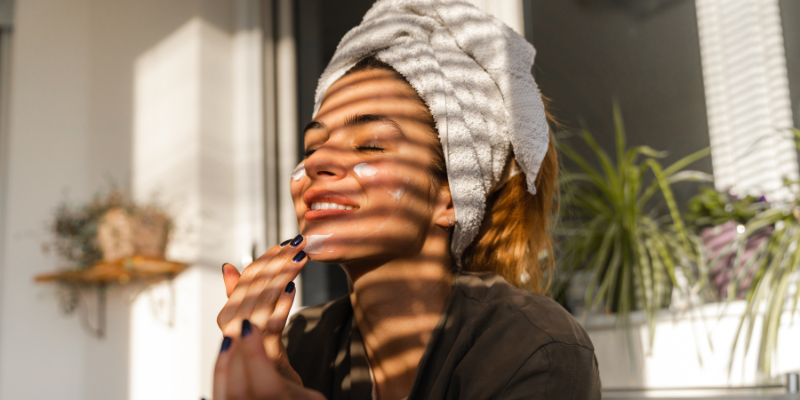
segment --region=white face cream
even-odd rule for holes
[[[398,200],[402,198],[405,190],[402,188],[397,188],[396,190],[387,192],[396,200]]]
[[[318,254],[322,253],[323,242],[327,239],[333,235],[329,234],[327,235],[310,235],[306,236],[307,243],[304,250],[307,254]]]
[[[361,163],[354,166],[354,172],[360,177],[370,177],[376,174],[378,170],[374,167],[366,163]]]
[[[292,179],[296,181],[299,180],[306,175],[306,172],[304,167],[304,163],[298,165],[291,175]]]

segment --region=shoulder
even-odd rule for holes
[[[299,341],[303,341],[314,338],[325,338],[336,332],[341,330],[343,325],[348,323],[352,314],[352,308],[348,296],[342,297],[316,306],[305,308],[297,312],[290,318],[289,322],[284,330],[283,339],[287,346],[292,342]]]
[[[557,343],[582,347],[593,351],[594,349],[588,335],[574,317],[560,305],[548,297],[529,292],[512,286],[499,275],[492,273],[463,273],[456,278],[453,293],[463,298],[463,303],[473,303],[468,308],[475,314],[468,317],[480,320],[484,326],[488,323],[505,326],[513,331],[526,332],[529,339],[535,339],[534,343],[529,343],[538,347],[553,343]]]
[[[306,308],[293,315],[283,334],[283,341],[290,364],[300,377],[305,387],[319,391],[324,394],[327,398],[331,398],[334,385],[334,373],[333,369],[337,367],[336,357],[350,332],[352,309],[348,295],[340,298],[317,306]]]
[[[492,273],[466,273],[457,277],[454,287],[454,319],[462,321],[457,328],[458,332],[449,353],[456,352],[459,360],[450,384],[460,393],[477,393],[479,398],[585,398],[590,399],[599,398],[600,382],[593,345],[583,328],[564,308],[550,298],[513,287],[501,277]],[[486,370],[485,365],[493,365],[491,372]]]

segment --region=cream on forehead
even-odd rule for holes
[[[306,172],[304,167],[304,163],[298,165],[291,175],[292,179],[296,181],[299,180],[306,175]]]
[[[360,177],[368,177],[372,176],[376,174],[378,170],[374,167],[366,163],[361,163],[354,166],[354,172]]]
[[[327,239],[333,235],[329,234],[327,235],[310,235],[306,236],[307,243],[304,250],[307,254],[319,254],[322,252],[322,248],[323,242]]]

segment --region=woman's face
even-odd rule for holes
[[[316,118],[307,125],[304,135],[305,157],[292,177],[291,191],[300,229],[307,241],[305,250],[311,258],[320,262],[355,264],[360,262],[377,263],[419,252],[429,232],[448,215],[453,215],[448,188],[441,189],[430,176],[429,168],[434,160],[433,146],[438,145],[438,139],[430,127],[431,115],[414,90],[390,71],[366,70],[344,76],[328,89]]]

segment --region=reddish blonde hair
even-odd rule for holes
[[[487,199],[486,212],[480,231],[474,241],[465,251],[463,257],[464,270],[494,272],[501,276],[514,286],[527,289],[540,294],[548,294],[555,264],[551,231],[558,210],[558,158],[552,137],[535,182],[537,195],[529,194],[524,174],[518,174],[510,178]],[[428,169],[435,183],[447,184],[445,160],[441,144],[437,139],[431,147],[435,158]],[[407,80],[389,65],[370,56],[358,63],[345,74],[374,69],[390,71],[408,84]],[[434,134],[436,127],[429,109],[425,117]],[[554,124],[551,114],[547,113],[548,120]],[[543,97],[546,106],[548,101]]]
[[[498,190],[487,198],[486,213],[479,233],[473,242],[464,253],[464,268],[469,271],[492,271],[502,276],[512,285],[525,288],[539,294],[548,294],[555,264],[551,231],[558,205],[557,197],[558,185],[558,161],[556,149],[551,140],[535,182],[537,195],[533,195],[528,192],[524,174],[518,174],[512,177]]]

